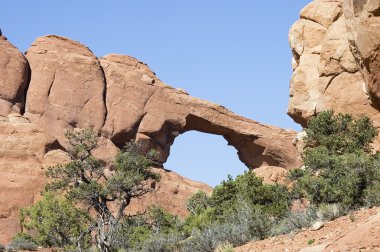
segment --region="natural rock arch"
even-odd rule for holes
[[[104,137],[110,139],[116,146],[120,147],[133,138],[147,149],[153,148],[161,152],[157,162],[162,164],[167,160],[171,146],[178,135],[190,130],[194,130],[223,136],[229,144],[237,149],[240,160],[250,168],[256,168],[265,165],[277,166],[285,168],[298,167],[299,157],[296,147],[292,142],[296,132],[262,124],[235,114],[223,107],[210,102],[192,97],[183,90],[171,87],[160,81],[147,65],[129,56],[111,54],[99,59],[86,47],[78,42],[54,35],[37,38],[26,54],[31,70],[31,78],[26,97],[25,116],[52,135],[61,140],[64,131],[75,127],[90,128],[98,132]]]
[[[170,152],[170,147],[177,136],[191,130],[223,136],[229,144],[237,149],[240,160],[250,168],[254,168],[264,165],[270,165],[288,168],[295,167],[299,164],[299,159],[297,149],[292,143],[296,133],[291,130],[287,130],[271,126],[263,125],[255,121],[236,115],[222,106],[189,96],[184,90],[173,88],[161,82],[146,65],[131,57],[119,55],[109,55],[99,60],[104,70],[107,86],[107,103],[108,114],[103,131],[105,136],[111,138],[115,144],[123,144],[126,140],[134,138],[148,148],[157,149],[160,153],[159,162],[164,163],[167,159]],[[120,115],[129,115],[126,118]]]

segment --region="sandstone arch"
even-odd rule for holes
[[[194,130],[223,136],[229,144],[237,149],[240,160],[252,169],[264,165],[279,166],[285,168],[291,168],[299,165],[299,156],[296,148],[292,143],[296,132],[262,124],[235,114],[223,107],[188,95],[184,90],[171,87],[160,81],[147,65],[134,58],[123,55],[111,54],[99,59],[86,47],[78,42],[60,36],[50,35],[36,39],[27,53],[27,58],[31,67],[31,80],[26,99],[26,117],[49,133],[60,139],[65,129],[76,127],[94,129],[120,147],[133,138],[144,145],[146,149],[155,148],[161,153],[157,161],[162,165],[167,159],[170,152],[170,147],[178,135],[190,130]]]
[[[131,57],[119,55],[108,55],[100,60],[105,74],[107,86],[107,106],[108,114],[103,131],[104,135],[110,138],[116,144],[122,144],[126,140],[134,138],[148,148],[154,148],[160,151],[159,162],[164,163],[167,159],[170,152],[170,147],[178,135],[191,130],[223,136],[229,144],[237,149],[240,160],[250,168],[254,168],[264,165],[270,165],[288,168],[295,167],[299,164],[298,153],[292,142],[296,134],[294,131],[281,129],[276,127],[263,125],[257,122],[237,115],[223,107],[204,100],[191,97],[183,90],[173,88],[161,82],[146,65]]]

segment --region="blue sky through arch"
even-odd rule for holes
[[[224,180],[227,179],[227,175],[230,174],[234,177],[239,174],[241,174],[248,168],[238,159],[237,150],[232,146],[227,145],[227,141],[222,136],[193,131],[189,131],[178,136],[171,148],[170,155],[167,162],[164,164],[165,168],[172,170],[190,179],[206,183],[213,187],[219,184]]]

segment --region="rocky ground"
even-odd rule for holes
[[[263,252],[296,252],[294,251],[311,252],[364,251],[380,251],[380,207],[369,209],[363,209],[329,222],[324,223],[324,227],[314,232],[311,228],[302,230],[296,233],[269,238],[265,240],[249,243],[240,247],[235,248],[235,252],[254,252],[258,251]]]

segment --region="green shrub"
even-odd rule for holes
[[[185,219],[184,223],[181,228],[182,231],[187,235],[191,235],[192,231],[196,229],[198,230],[202,230],[206,228],[214,222],[215,222],[217,218],[215,213],[215,209],[213,208],[207,208],[207,209],[199,213],[194,215],[190,215]]]
[[[209,196],[203,191],[199,191],[193,195],[188,201],[187,204],[187,208],[192,215],[198,214],[201,213],[211,206],[211,200]]]
[[[145,252],[170,252],[177,251],[180,247],[181,242],[184,238],[182,236],[175,234],[161,234],[153,237],[147,240],[143,243],[142,248],[140,251]]]
[[[35,243],[30,235],[22,233],[18,233],[15,237],[12,238],[11,242],[8,246],[9,249],[12,250],[18,251],[21,250],[25,250],[32,251],[37,250],[38,247],[36,243]]]
[[[148,208],[147,215],[147,220],[149,223],[153,232],[155,233],[168,234],[178,229],[180,222],[177,216],[174,215],[167,212],[159,206],[157,205],[153,205]]]
[[[255,207],[259,208],[264,212],[273,217],[279,217],[286,213],[289,209],[291,201],[290,193],[286,187],[281,185],[271,185],[263,184],[263,178],[257,177],[255,173],[247,171],[240,175],[234,180],[230,177],[220,185],[215,188],[211,198],[212,204],[215,208],[216,216],[224,217],[226,213],[236,205],[238,201],[244,201]]]
[[[337,218],[346,214],[347,213],[347,209],[343,207],[339,204],[321,204],[317,209],[317,213],[316,213],[319,220],[324,221],[328,221],[333,220]]]
[[[310,245],[312,245],[315,241],[315,239],[311,239],[309,240],[308,240],[307,244]]]
[[[365,195],[364,201],[365,205],[371,207],[380,205],[380,181],[376,183],[365,189],[364,195]]]
[[[233,245],[231,245],[231,244],[227,242],[227,243],[219,245],[215,250],[215,252],[234,252]]]
[[[84,247],[88,246],[91,239],[87,230],[86,225],[89,222],[90,218],[85,212],[78,209],[69,201],[61,197],[57,197],[52,193],[44,193],[42,199],[29,208],[21,209],[21,223],[26,229],[36,231],[36,235],[35,239],[37,243],[46,246],[52,246],[59,247],[72,246],[76,247],[79,244]]]
[[[310,227],[317,219],[317,214],[315,208],[311,207],[303,211],[296,211],[290,212],[273,225],[271,232],[271,235],[274,236],[291,233],[291,232],[299,230],[306,227]]]
[[[143,243],[147,240],[152,237],[153,233],[149,226],[147,224],[145,219],[140,217],[127,218],[119,225],[112,242],[112,247],[120,249],[127,249],[140,250]]]
[[[305,170],[291,170],[289,177],[290,179],[296,181],[293,192],[297,197],[307,197],[311,203],[315,205],[340,203],[344,208],[355,208],[363,205],[364,203],[366,189],[371,186],[379,178],[373,175],[379,174],[380,162],[379,155],[371,153],[370,145],[377,133],[377,131],[368,117],[361,117],[355,120],[348,114],[339,114],[335,116],[332,111],[320,112],[316,117],[311,119],[308,124],[306,141],[307,147],[304,152],[304,158]]]

